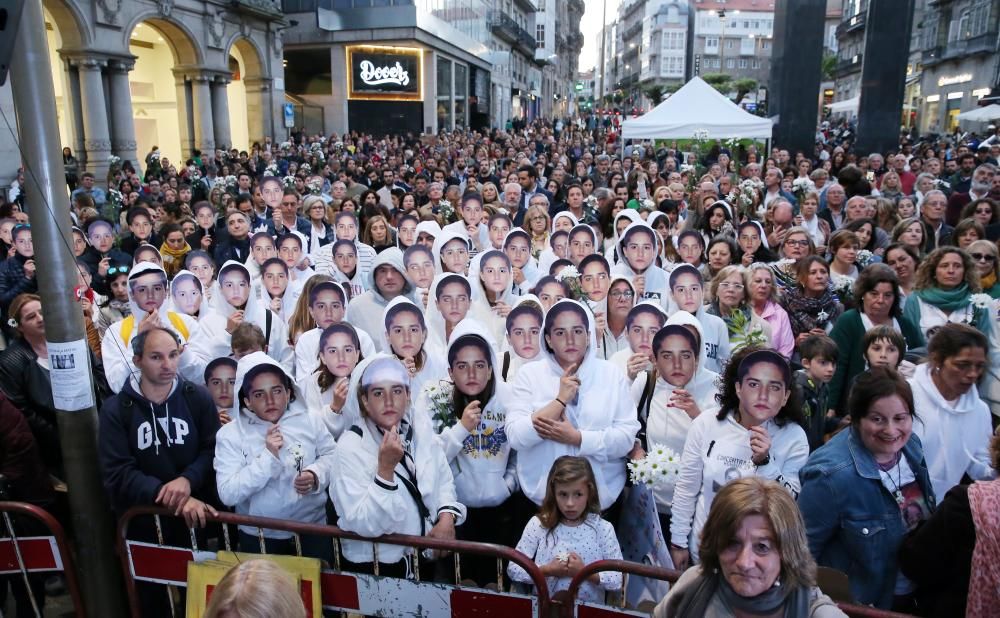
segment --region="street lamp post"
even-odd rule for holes
[[[726,15],[725,9],[719,9],[717,12],[721,25],[721,32],[719,40],[720,73],[725,71],[724,59],[725,37]]]

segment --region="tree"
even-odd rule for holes
[[[737,91],[736,101],[738,105],[749,92],[756,91],[758,84],[756,80],[749,78],[744,78],[736,80],[731,87]]]
[[[661,102],[664,92],[663,86],[656,84],[650,84],[644,88],[644,93],[652,102],[653,106],[657,105]]]
[[[721,93],[727,96],[732,87],[732,78],[730,75],[722,73],[708,73],[701,76],[702,79]]]
[[[673,94],[679,90],[683,85],[682,83],[675,83],[673,84],[668,84],[663,87],[663,94]]]
[[[825,54],[822,60],[821,67],[821,73],[824,81],[833,81],[835,78],[835,71],[838,60],[836,54]]]

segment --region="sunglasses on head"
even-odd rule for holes
[[[128,274],[129,270],[128,266],[110,266],[107,272],[108,276],[113,276],[119,274]]]

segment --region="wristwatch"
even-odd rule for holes
[[[765,457],[762,462],[758,464],[756,463],[754,464],[758,467],[762,467],[765,466],[769,464],[771,460],[770,454],[768,453]]]

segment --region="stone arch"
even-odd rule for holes
[[[265,52],[261,50],[257,43],[252,39],[240,33],[236,33],[226,45],[227,52],[226,59],[232,54],[233,48],[237,49],[243,58],[245,65],[245,73],[247,78],[260,79],[268,76],[268,72],[263,60],[265,56]]]
[[[199,40],[189,28],[181,22],[155,13],[145,13],[134,18],[123,31],[125,38],[123,42],[125,49],[128,49],[129,41],[136,27],[140,24],[145,23],[160,32],[168,43],[174,58],[175,66],[202,66],[205,55],[201,47],[197,42]]]
[[[227,88],[229,101],[228,110],[230,145],[243,150],[255,141],[261,141],[266,133],[266,120],[271,112],[269,99],[271,91],[271,78],[266,62],[266,50],[262,50],[256,41],[241,32],[237,32],[229,40],[225,47],[227,51],[225,55],[227,66],[230,58],[235,58],[241,63],[241,72],[238,80],[231,81]]]
[[[51,16],[54,22],[53,27],[59,32],[63,48],[78,49],[90,46],[93,40],[92,32],[88,26],[89,21],[84,16],[77,5],[70,0],[43,0],[43,7]]]

